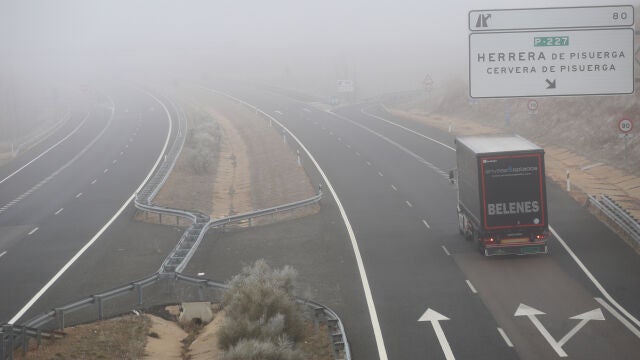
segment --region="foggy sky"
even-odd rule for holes
[[[231,75],[307,89],[321,91],[338,78],[352,78],[367,93],[419,88],[421,79],[428,73],[438,85],[453,77],[466,78],[468,40],[467,11],[480,9],[628,4],[636,1],[516,1],[501,0],[479,1],[406,1],[352,0],[286,1],[282,0],[246,1],[63,1],[3,1],[0,5],[1,79],[9,77],[18,82],[80,82],[103,78],[142,79],[161,76],[168,78],[206,73]]]

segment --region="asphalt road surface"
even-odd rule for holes
[[[84,292],[79,292],[83,285],[77,278],[46,302],[39,302],[40,292],[47,284],[55,286],[59,277],[55,275],[66,265],[78,275],[89,276],[93,291],[114,285],[114,269],[100,268],[100,262],[95,261],[78,268],[73,257],[92,240],[100,240],[98,234],[121,208],[125,216],[132,214],[131,206],[124,207],[159,159],[169,134],[169,119],[161,104],[144,92],[133,88],[122,87],[103,93],[89,93],[73,113],[71,120],[62,128],[43,142],[0,169],[0,257],[0,322],[16,322],[24,312],[31,315],[36,309],[43,311],[77,298]],[[111,256],[124,257],[123,250],[132,246],[112,243],[120,252],[101,249]],[[157,269],[165,253],[154,258],[155,269],[142,274],[147,275]],[[135,279],[135,271],[130,272],[118,284]],[[118,228],[117,221],[112,228]]]
[[[550,359],[564,357],[584,359],[635,359],[640,353],[640,331],[634,322],[640,315],[640,263],[635,252],[554,184],[548,183],[550,224],[559,237],[552,238],[551,254],[542,256],[485,258],[458,234],[456,210],[456,188],[447,180],[447,171],[455,167],[452,135],[396,119],[372,104],[349,107],[330,113],[281,95],[243,87],[226,86],[225,91],[263,110],[285,125],[307,148],[327,175],[352,225],[363,267],[359,271],[355,255],[343,257],[355,278],[361,280],[364,271],[368,281],[356,281],[347,274],[335,272],[324,278],[343,287],[347,276],[350,297],[342,296],[339,302],[356,359],[386,358],[393,359]],[[312,246],[290,246],[297,233],[304,239],[312,235],[294,226],[286,231],[284,248],[260,246],[264,255],[285,251],[288,258],[317,257]],[[240,242],[240,236],[223,234],[217,236],[211,251],[217,251],[229,263],[247,261],[258,255],[227,240],[230,235]],[[354,252],[344,231],[317,228],[334,233],[316,236],[345,244]],[[204,271],[208,267],[195,259],[190,269]],[[368,285],[371,292],[371,302],[362,294],[353,293],[354,288],[364,292]],[[330,200],[322,211],[337,213]],[[310,160],[304,159],[309,174],[315,173]],[[363,306],[367,307],[369,316],[349,316],[362,313]]]

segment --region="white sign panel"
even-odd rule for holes
[[[527,32],[471,33],[469,39],[469,66],[470,96],[474,98],[576,95],[628,94],[634,93],[634,32],[632,28],[621,29],[601,29]]]
[[[474,31],[482,31],[538,29],[553,29],[607,27],[633,26],[634,22],[634,11],[633,6],[605,6],[583,7],[555,8],[518,9],[504,10],[475,10],[469,12],[469,30]]]
[[[354,84],[353,80],[337,80],[337,91],[340,92],[354,92],[355,90]]]

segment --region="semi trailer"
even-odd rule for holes
[[[548,242],[549,235],[544,162],[544,149],[519,136],[469,136],[456,138],[457,183],[458,187],[458,220],[460,233],[467,239],[475,242],[480,250],[485,256],[513,254],[518,255],[548,253],[549,249]]]

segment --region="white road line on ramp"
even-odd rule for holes
[[[81,257],[86,251],[107,229],[120,215],[125,210],[129,204],[134,199],[136,194],[140,191],[155,171],[159,164],[168,145],[172,128],[171,116],[165,105],[157,98],[144,90],[139,89],[151,97],[163,107],[167,116],[169,123],[169,128],[163,148],[158,157],[156,162],[147,176],[133,194],[125,201],[121,207],[107,223],[66,263],[24,306],[15,316],[8,321],[8,325],[12,325],[21,318],[50,287]]]
[[[0,257],[4,256],[7,252],[8,251],[3,251],[5,252],[0,253]]]
[[[32,235],[40,229],[37,227],[33,229],[28,233],[28,235]]]
[[[471,280],[465,280],[466,283],[470,289],[474,294],[477,294],[477,291],[470,281]]]
[[[376,310],[362,258],[354,231],[348,219],[346,212],[331,183],[326,175],[304,144],[287,128],[277,120],[265,112],[246,102],[231,95],[201,86],[205,90],[225,96],[253,109],[260,112],[274,121],[286,131],[299,145],[305,152],[321,175],[337,204],[342,218],[345,224],[354,252],[357,264],[364,290],[366,302],[368,307],[369,313],[371,320],[375,339],[380,360],[387,360],[388,358]]]
[[[447,248],[443,245],[441,246],[446,255],[449,256],[451,255]]]
[[[61,208],[55,212],[54,215],[57,215],[61,213],[64,209],[65,208]]]
[[[422,220],[422,222],[425,226],[426,227],[429,229],[431,229],[431,228],[427,221],[426,220]]]

